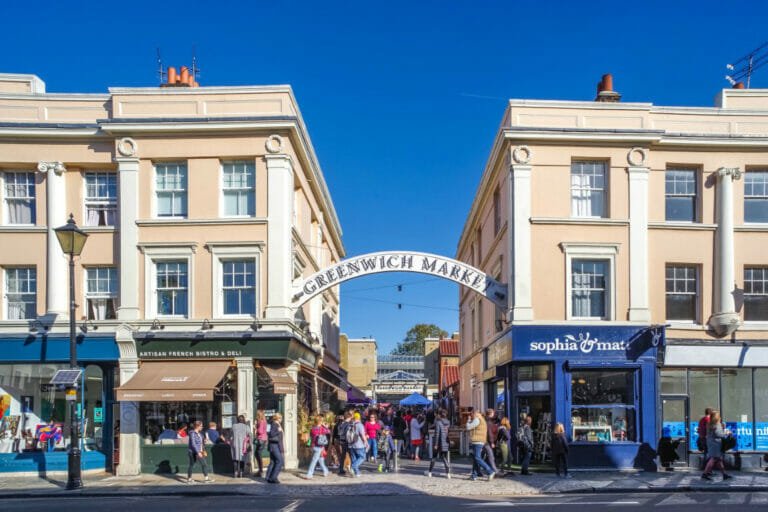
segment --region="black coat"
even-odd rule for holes
[[[564,433],[553,433],[551,441],[551,452],[553,456],[563,454],[567,454],[569,450],[568,442],[566,437]]]
[[[283,432],[281,427],[278,422],[272,421],[270,427],[268,435],[268,442],[271,444],[278,444],[280,452],[284,453]]]
[[[450,426],[450,422],[447,419],[439,418],[435,421],[435,451],[440,452],[448,452],[450,448],[448,437],[448,431]]]

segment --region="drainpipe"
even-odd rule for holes
[[[740,325],[739,316],[736,312],[733,292],[735,287],[734,254],[733,188],[733,181],[740,179],[741,173],[740,168],[721,168],[716,172],[717,184],[717,220],[718,224],[716,236],[715,261],[716,276],[715,283],[715,297],[714,312],[708,323],[718,337],[725,337],[736,331]]]

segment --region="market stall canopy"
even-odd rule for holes
[[[409,406],[426,406],[431,404],[431,401],[422,395],[418,393],[414,393],[399,402],[400,405]]]
[[[366,396],[364,392],[358,388],[350,385],[350,387],[347,392],[347,402],[351,404],[360,404],[365,405],[370,404],[372,400]]]
[[[273,387],[274,394],[296,394],[297,385],[294,379],[290,375],[285,368],[273,365],[263,364],[258,368],[271,380]]]
[[[215,388],[230,368],[230,361],[209,361],[181,362],[167,361],[165,362],[144,362],[134,376],[126,383],[116,389],[117,401],[213,401]]]

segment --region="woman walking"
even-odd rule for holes
[[[282,417],[280,413],[275,413],[272,418],[269,428],[268,437],[268,445],[270,457],[270,463],[267,469],[266,478],[266,482],[275,484],[280,483],[278,479],[279,474],[282,469],[284,462],[284,447],[283,430],[281,424]]]
[[[367,449],[368,449],[370,461],[375,463],[377,458],[378,450],[378,443],[377,445],[378,434],[381,429],[381,424],[377,421],[377,417],[375,413],[370,413],[368,422],[365,425],[365,430],[368,441]]]
[[[723,459],[722,440],[727,436],[728,432],[724,429],[719,411],[713,410],[707,427],[707,434],[706,438],[707,446],[707,453],[709,458],[701,478],[708,480],[712,480],[712,470],[716,467],[721,470],[723,480],[732,479],[731,475],[726,474]]]
[[[425,422],[423,417],[421,414],[411,419],[410,428],[411,443],[413,451],[413,458],[417,463],[420,459],[420,449],[423,442],[421,430]]]
[[[268,447],[267,430],[267,423],[264,410],[259,408],[256,415],[256,421],[254,426],[255,448],[255,455],[258,466],[258,472],[256,475],[257,478],[261,478],[263,474],[263,463],[262,452]]]
[[[427,477],[432,477],[432,473],[438,454],[441,458],[445,468],[446,478],[451,479],[450,462],[448,432],[450,424],[447,418],[447,412],[442,408],[438,413],[435,423],[435,443],[434,454],[430,462],[429,470],[425,473]]]
[[[313,452],[313,456],[306,475],[307,480],[313,478],[315,468],[318,463],[323,471],[323,476],[327,477],[329,472],[325,462],[323,454],[329,444],[330,431],[324,423],[324,419],[322,415],[315,416],[315,424],[310,431],[311,441],[311,445]]]
[[[502,458],[501,463],[502,470],[509,470],[511,467],[511,455],[510,451],[511,439],[511,426],[508,418],[503,417],[500,422],[497,434],[496,445],[499,446]]]
[[[192,473],[195,463],[199,462],[201,466],[204,476],[204,481],[208,483],[212,482],[208,475],[208,470],[206,461],[207,453],[204,448],[203,435],[201,434],[202,428],[202,421],[195,421],[193,425],[193,429],[187,433],[188,441],[188,451],[189,459],[187,483],[193,483],[192,477]]]
[[[250,429],[246,422],[244,415],[238,415],[237,422],[232,427],[232,434],[231,449],[232,459],[234,466],[234,478],[243,478],[245,462],[251,447],[251,438]]]
[[[564,427],[562,423],[557,423],[555,426],[551,441],[551,453],[556,475],[559,477],[562,471],[564,478],[569,478],[567,462],[567,456],[569,449],[568,442],[564,431]]]

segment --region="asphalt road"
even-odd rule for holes
[[[0,499],[0,508],[3,512],[28,511],[82,511],[92,507],[108,511],[154,512],[199,511],[211,512],[224,511],[328,512],[343,510],[363,510],[367,512],[416,511],[423,512],[428,510],[441,512],[458,511],[468,512],[475,511],[518,510],[528,512],[550,512],[553,507],[568,511],[620,511],[625,512],[654,510],[675,512],[736,511],[768,511],[768,493],[697,493],[653,494],[553,496],[523,498],[519,497],[498,499],[441,497],[419,495],[366,497],[362,487],[360,497],[327,497],[310,499],[294,498],[258,498],[241,496],[227,497],[186,497],[182,496],[94,498],[80,497],[54,498]]]

